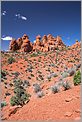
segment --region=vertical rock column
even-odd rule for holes
[[[41,51],[41,40],[40,42],[41,36],[39,35],[37,36],[36,37],[36,41],[34,43],[33,47],[33,51]]]
[[[25,33],[22,38],[23,44],[22,42],[21,50],[24,52],[30,52],[32,49],[32,44],[30,42],[29,38]]]

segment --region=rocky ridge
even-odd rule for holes
[[[36,36],[36,41],[35,39],[34,43],[30,42],[29,37],[25,34],[24,33],[23,37],[19,38],[16,40],[17,39],[12,39],[9,46],[9,50],[14,51],[18,50],[20,53],[21,51],[24,52],[36,51],[49,52],[47,51],[58,49],[56,48],[62,49],[66,47],[66,46],[63,42],[60,36],[54,37],[50,34],[48,35],[44,35],[41,39],[41,36],[40,35]]]

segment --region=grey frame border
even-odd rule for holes
[[[82,46],[82,0],[0,0],[0,38],[1,36],[1,2],[4,1],[20,1],[18,2],[23,1],[80,1],[81,3],[81,48]],[[51,121],[52,120],[44,120],[46,121],[40,120],[36,120],[32,121],[34,120],[28,120],[30,121],[26,120],[22,120],[22,121],[21,120],[15,121],[17,120],[13,121],[12,120],[8,121],[2,120],[5,122],[80,122],[82,121],[82,111],[81,113],[81,120],[77,121],[74,121],[70,120],[72,121],[68,120],[60,120],[62,121],[58,120],[53,121],[55,120]],[[1,48],[1,39],[0,41],[0,50]],[[0,72],[1,70],[1,61],[0,63]],[[81,82],[82,80],[82,72],[81,74]],[[81,73],[82,71],[82,64],[81,66]],[[1,93],[1,86],[0,88],[0,95]],[[82,109],[82,102],[81,104],[81,111]],[[0,114],[1,112],[1,105],[0,107]],[[1,122],[2,122],[1,117],[0,115],[0,118]],[[81,51],[81,56],[82,56],[82,49]],[[80,97],[82,97],[82,94],[80,94]],[[1,57],[1,52],[0,54],[0,59]],[[1,75],[0,77],[0,82],[1,80]],[[81,85],[81,90],[82,88],[82,83]],[[81,61],[82,61],[82,57],[81,57]],[[81,99],[80,98],[80,100],[81,100]],[[82,62],[81,62],[81,63],[82,63]]]

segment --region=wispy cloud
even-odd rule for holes
[[[18,19],[27,20],[27,17],[23,16],[19,14],[15,14],[15,15]]]
[[[21,15],[19,14],[15,14],[16,17],[21,18]]]
[[[12,37],[8,36],[1,38],[3,40],[12,40]]]
[[[27,17],[22,15],[18,13],[14,15],[16,16],[14,17],[17,17],[19,19],[25,20],[26,22],[27,18]],[[2,11],[1,16],[5,16],[7,12],[6,11]]]
[[[5,11],[4,11],[0,14],[3,16],[5,16],[7,12]]]
[[[24,16],[21,16],[21,19],[26,20],[28,19]]]

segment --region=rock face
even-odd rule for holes
[[[50,34],[46,35],[44,35],[41,39],[41,36],[39,35],[36,36],[36,39],[34,43],[30,42],[29,38],[25,33],[20,39],[19,37],[16,41],[16,39],[12,39],[10,43],[9,49],[12,51],[14,51],[18,50],[19,52],[23,52],[38,51],[47,52],[51,50],[60,49],[60,50],[66,47],[66,46],[63,42],[60,36],[54,37]],[[80,42],[78,42],[77,39],[75,44],[71,46],[72,50],[74,48],[80,48],[81,46]]]
[[[45,45],[46,45],[48,40],[47,41],[47,36],[45,34],[42,38],[42,44]]]
[[[37,37],[36,35],[36,40],[35,45],[37,46],[41,46],[41,40],[40,42],[41,36],[39,34]]]
[[[21,51],[24,52],[28,52],[32,51],[33,46],[29,39],[29,38],[25,33],[22,38],[18,38],[17,40],[15,39],[11,40],[10,44],[9,49],[13,51],[19,50],[21,53]]]
[[[25,52],[29,52],[32,51],[32,44],[30,42],[29,38],[25,33],[22,38],[23,43],[22,43],[21,47],[21,51]]]
[[[16,39],[12,39],[10,43],[9,48],[10,50],[15,51],[18,49],[18,43],[17,45]]]
[[[23,44],[22,38],[18,38],[16,41],[18,45],[18,49],[21,49],[22,42]]]
[[[33,51],[37,51],[37,50],[45,52],[52,50],[54,50],[58,48],[60,48],[61,49],[65,47],[64,42],[63,44],[62,40],[60,36],[54,37],[50,34],[46,36],[45,34],[42,38],[42,40],[40,35],[39,34],[36,38],[36,42],[35,40],[33,47]]]
[[[37,36],[36,37],[36,41],[34,43],[33,47],[33,51],[37,51],[41,50],[41,40],[40,42],[41,36],[39,35]]]

